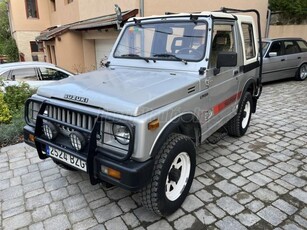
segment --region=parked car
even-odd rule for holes
[[[276,38],[274,39],[263,39],[262,43],[263,45],[263,53],[264,57],[263,59],[262,82],[266,82],[288,78],[293,78],[293,77],[297,80],[305,80],[307,77],[307,42],[300,38]]]
[[[63,79],[73,75],[72,73],[68,71],[58,67],[53,64],[44,62],[13,62],[15,63],[0,64],[0,79],[3,80],[5,88],[7,86],[19,84],[21,82],[25,82],[29,84],[32,88],[36,88],[42,85],[44,85],[54,81]]]

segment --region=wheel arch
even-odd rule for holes
[[[167,123],[160,132],[157,136],[154,142],[153,146],[150,151],[150,156],[153,157],[157,154],[160,148],[163,144],[164,142],[171,133],[177,133],[185,135],[191,138],[191,140],[196,144],[194,145],[199,145],[201,141],[201,128],[200,123],[198,119],[195,114],[191,113],[183,113],[185,114],[180,114]]]
[[[257,91],[256,86],[257,84],[255,80],[253,79],[249,79],[246,83],[242,92],[241,97],[242,99],[242,97],[246,92],[250,92],[252,96],[253,103],[252,108],[252,113],[255,113],[256,111],[257,101],[258,99],[256,95]]]

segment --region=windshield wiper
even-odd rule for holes
[[[124,54],[120,56],[123,57],[136,57],[136,58],[145,60],[148,64],[149,63],[149,59],[141,56],[137,54],[134,54],[130,53],[128,54]]]
[[[181,61],[185,64],[187,64],[187,61],[181,58],[180,58],[173,54],[163,53],[159,54],[155,54],[152,56],[157,57],[162,57],[171,58]]]

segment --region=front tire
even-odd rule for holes
[[[189,137],[179,134],[171,134],[162,146],[155,159],[155,163],[150,183],[142,189],[141,194],[142,204],[148,209],[159,215],[164,216],[170,215],[180,207],[185,199],[190,189],[194,176],[196,164],[196,152],[194,144]]]
[[[303,63],[299,68],[297,73],[296,76],[296,80],[302,81],[306,79],[307,77],[307,64],[305,63]]]
[[[248,128],[250,122],[252,109],[253,103],[252,97],[250,93],[251,92],[245,92],[239,105],[239,107],[237,115],[230,120],[227,125],[227,129],[228,133],[230,136],[239,137],[243,136],[246,132]]]

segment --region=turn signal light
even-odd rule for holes
[[[31,134],[30,133],[28,138],[31,142],[35,142],[35,136]]]
[[[121,180],[121,172],[117,170],[110,168],[109,168],[105,166],[101,166],[101,171],[109,176],[119,180],[120,178]]]
[[[154,120],[148,123],[148,130],[154,130],[158,128],[159,128],[159,120],[157,119]]]

